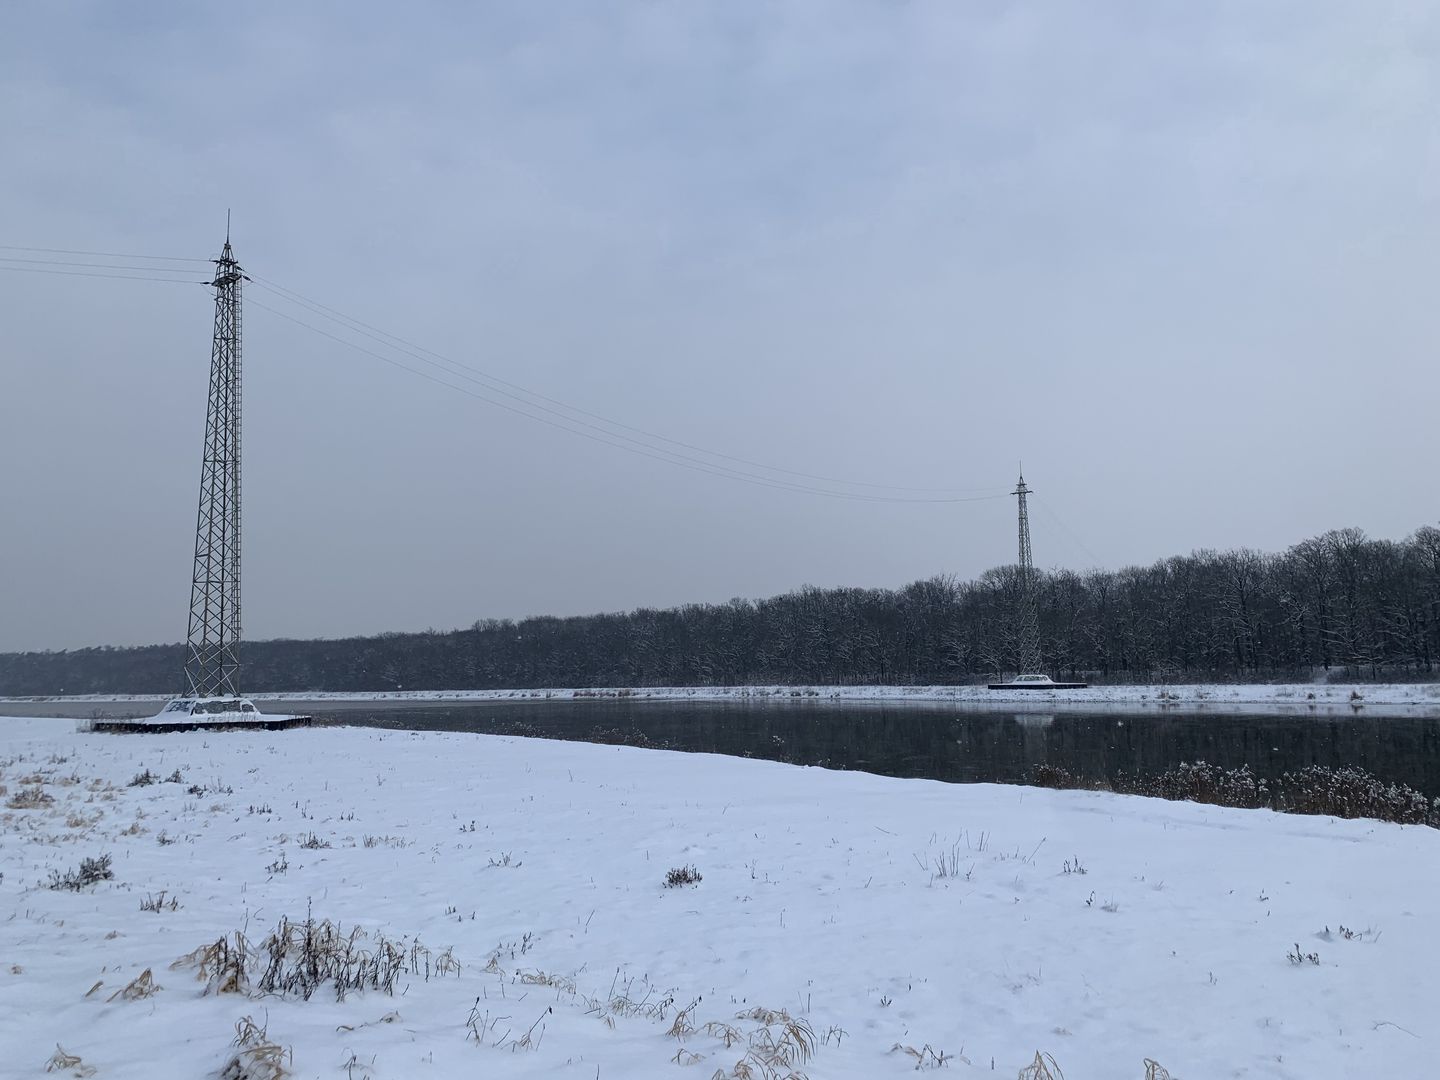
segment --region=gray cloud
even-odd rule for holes
[[[1396,537],[1434,517],[1435,275],[1438,20],[1427,4],[713,5],[259,5],[225,12],[188,5],[13,5],[0,14],[0,243],[172,255],[211,255],[232,206],[237,254],[252,272],[456,359],[601,414],[706,447],[807,472],[892,484],[1008,489],[1020,456],[1039,494],[1034,541],[1041,564],[1116,565],[1205,546],[1274,548],[1342,524]],[[603,447],[504,412],[347,349],[252,305],[246,317],[246,623],[249,636],[341,634],[772,593],[804,583],[894,584],[945,570],[968,576],[1014,557],[1012,500],[927,506],[838,502],[722,480]],[[204,288],[2,272],[0,649],[177,640],[183,632],[212,309]],[[257,287],[251,299],[323,324]]]

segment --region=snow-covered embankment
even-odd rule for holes
[[[214,1077],[235,1053],[236,1023],[249,1016],[299,1076],[628,1078],[731,1075],[746,1054],[784,1054],[810,1078],[906,1076],[922,1063],[959,1075],[1011,1076],[1043,1049],[1075,1080],[1142,1077],[1147,1056],[1185,1079],[1237,1075],[1318,1078],[1422,1074],[1440,1037],[1440,938],[1434,924],[1440,876],[1440,830],[1234,810],[1091,793],[899,780],[719,757],[483,736],[340,729],[263,733],[108,736],[75,733],[67,722],[0,720],[5,808],[0,836],[0,1022],[7,1070],[36,1075],[60,1045],[101,1077]],[[207,992],[199,958],[171,963],[238,930],[257,948],[283,916],[303,922],[308,911],[370,935],[421,943],[390,996],[371,988],[338,1002],[332,985],[301,997]],[[105,854],[114,877],[71,891],[44,886]],[[664,888],[668,870],[694,866],[699,885]],[[266,965],[249,968],[252,994]]]

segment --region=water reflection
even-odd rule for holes
[[[400,728],[483,732],[663,747],[949,781],[1020,781],[1037,762],[1053,763],[1089,779],[1152,775],[1184,761],[1202,760],[1227,768],[1248,765],[1259,777],[1272,778],[1303,765],[1359,766],[1389,781],[1403,782],[1433,795],[1440,792],[1440,721],[1422,718],[1370,718],[1359,716],[1196,715],[1192,713],[1004,712],[961,710],[952,705],[729,702],[584,701],[455,705],[335,704],[316,716],[333,722]]]
[[[1044,729],[1054,723],[1056,718],[1054,714],[1022,713],[1013,716],[1014,722],[1024,728]]]

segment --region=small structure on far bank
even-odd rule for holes
[[[1019,674],[1010,682],[992,683],[988,684],[989,690],[1038,690],[1083,689],[1089,687],[1087,682],[1058,682],[1043,674]]]

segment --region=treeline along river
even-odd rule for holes
[[[968,582],[940,576],[898,589],[806,588],[769,599],[586,616],[477,621],[469,629],[330,640],[246,642],[241,651],[246,692],[787,684],[939,684],[975,682],[1015,669],[1017,651],[1012,619],[1020,581],[1014,567],[1001,567]],[[1275,555],[1252,551],[1201,551],[1119,571],[1050,570],[1039,575],[1037,604],[1045,667],[1053,674],[1099,682],[1151,682],[1158,677],[1199,681],[1310,677],[1387,678],[1432,676],[1440,662],[1440,529],[1427,526],[1403,541],[1375,540],[1354,529],[1332,531]],[[179,688],[183,645],[0,654],[0,695],[176,692]]]

